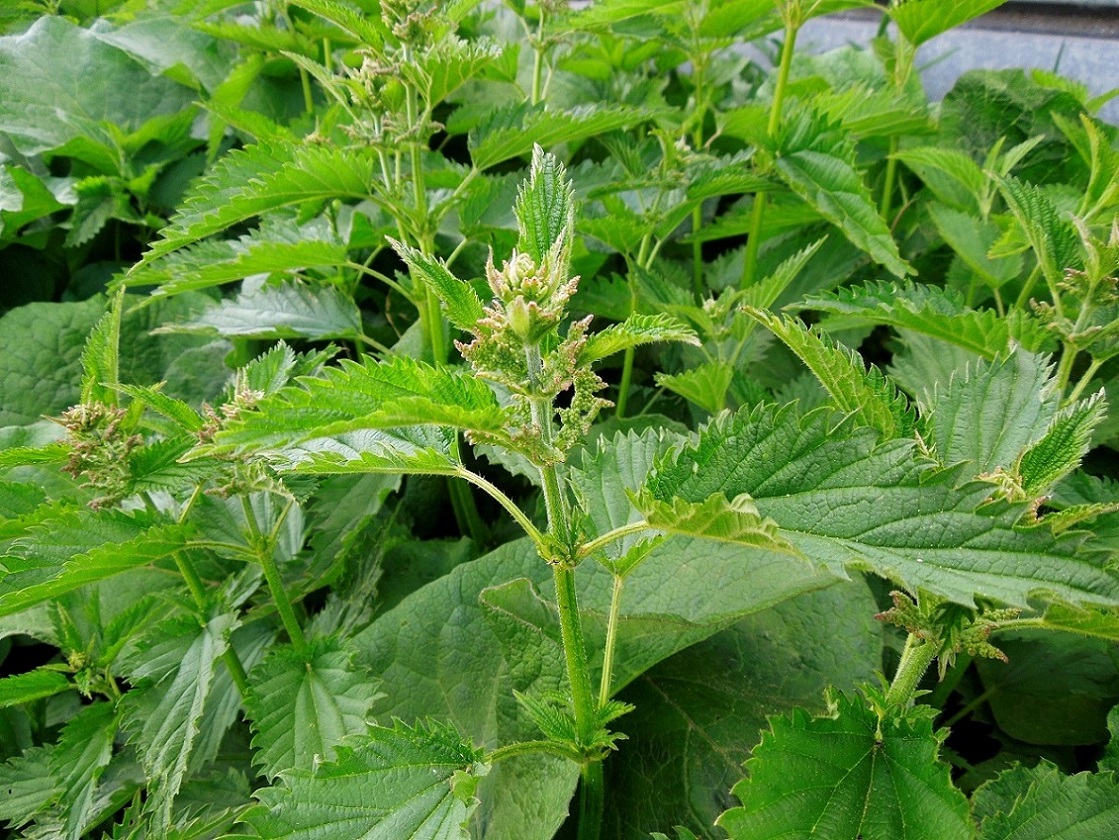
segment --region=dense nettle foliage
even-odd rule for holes
[[[1096,840],[1119,836],[1119,724],[1118,415],[1107,395],[1119,386],[1119,147],[1086,88],[1048,72],[969,72],[940,103],[929,103],[915,70],[920,45],[1000,4],[994,0],[600,0],[591,4],[390,0],[19,0],[0,9],[0,825],[0,835],[27,838],[265,838],[479,840],[820,837],[824,840]],[[796,37],[809,19],[866,5],[885,22],[870,48],[803,54]]]

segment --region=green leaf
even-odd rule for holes
[[[334,350],[329,350],[296,354],[286,343],[282,341],[277,344],[254,359],[238,371],[238,375],[248,389],[258,392],[266,397],[273,395],[298,377],[312,375],[334,355]]]
[[[344,559],[365,546],[361,537],[372,524],[387,497],[399,489],[401,484],[401,476],[351,475],[327,478],[322,481],[307,507],[307,530],[315,555],[334,568],[336,562]]]
[[[840,411],[854,418],[855,422],[875,429],[886,438],[907,436],[912,430],[914,421],[906,400],[886,377],[873,364],[868,370],[857,352],[843,347],[819,331],[809,329],[796,320],[751,307],[745,307],[746,314],[772,331],[804,362],[828,392]]]
[[[978,788],[973,799],[973,809],[979,820],[979,840],[1095,840],[1119,833],[1119,786],[1113,773],[1080,773],[1067,777],[1051,764],[1044,762],[1035,768],[1017,767],[1003,773],[995,780]]]
[[[1006,663],[988,659],[977,659],[975,664],[988,708],[999,728],[1012,738],[1032,744],[1085,745],[1098,744],[1107,739],[1106,717],[1119,691],[1119,669],[1113,657],[1115,644],[1104,634],[1055,633],[1048,629],[1003,630],[994,637],[994,643],[1010,660]]]
[[[554,155],[548,154],[538,145],[533,147],[533,155],[528,179],[520,185],[514,206],[519,232],[518,247],[530,256],[537,265],[542,265],[550,257],[554,259],[568,250],[574,227],[574,189],[563,165]]]
[[[1088,399],[1078,401],[1064,408],[1053,420],[1043,437],[1022,454],[1017,469],[1022,477],[1024,490],[1029,497],[1039,496],[1076,468],[1092,446],[1092,436],[1094,431],[1106,417],[1108,407],[1102,391]]]
[[[1022,260],[1017,254],[1004,257],[993,257],[989,255],[1002,233],[1001,229],[993,222],[976,217],[975,213],[958,210],[931,201],[927,207],[938,232],[969,269],[973,272],[990,288],[997,289],[1018,277],[1022,267]]]
[[[634,505],[642,511],[650,526],[670,533],[726,542],[743,546],[787,553],[795,557],[800,554],[793,545],[781,535],[778,524],[761,516],[748,493],[729,500],[722,493],[714,493],[701,503],[689,502],[679,499],[663,501],[652,498],[647,492],[633,496]]]
[[[1002,318],[993,310],[975,310],[967,307],[959,293],[948,289],[927,285],[884,283],[868,283],[861,286],[847,287],[830,294],[808,297],[803,303],[790,308],[819,310],[824,312],[864,318],[871,322],[914,331],[939,339],[990,359],[1010,351],[1015,343],[1030,351],[1038,351],[1048,342],[1048,336],[1034,319],[1012,313]]]
[[[655,378],[657,385],[681,396],[697,405],[711,415],[717,414],[727,408],[727,397],[735,375],[735,370],[729,362],[710,361],[676,374],[666,374],[658,372]]]
[[[929,716],[919,709],[901,718],[894,713],[882,719],[865,703],[837,694],[830,697],[828,716],[811,718],[803,710],[795,710],[791,717],[774,718],[747,766],[750,776],[733,789],[744,806],[728,810],[718,820],[733,840],[763,840],[817,834],[830,837],[895,838],[899,840],[969,840],[972,836],[967,800],[951,783],[948,765],[938,761],[939,738],[933,733]]]
[[[43,15],[23,34],[0,37],[0,130],[25,156],[59,150],[90,162],[106,173],[115,173],[121,164],[116,139],[110,125],[127,132],[135,130],[152,117],[188,111],[197,93],[150,72],[125,53],[61,16]]]
[[[154,295],[171,295],[193,290],[199,290],[243,279],[255,275],[348,265],[349,261],[347,248],[331,230],[328,221],[320,217],[301,225],[290,219],[268,216],[257,230],[233,240],[210,240],[185,247],[133,269],[125,279],[127,286],[160,285]]]
[[[508,658],[494,622],[518,622],[529,634],[531,625],[539,610],[527,615],[497,614],[479,599],[485,589],[527,577],[536,593],[551,592],[552,572],[524,539],[456,568],[408,596],[356,637],[355,642],[370,669],[381,676],[386,698],[375,710],[379,716],[395,716],[409,722],[430,716],[449,721],[487,747],[540,737],[514,701],[511,689],[558,688],[564,679],[557,640],[555,657],[542,658],[549,639],[539,640],[540,656],[526,657],[517,649]],[[665,541],[627,576],[619,630],[614,683],[619,689],[660,660],[745,616],[803,592],[825,586],[833,579],[790,561],[786,555],[743,550],[731,544],[675,538]],[[495,840],[550,840],[565,817],[579,770],[574,763],[544,756],[527,756],[497,764],[482,783],[476,827],[486,826],[486,837]],[[576,570],[579,598],[591,650],[602,644],[611,601],[613,575],[599,564],[585,562]],[[547,610],[556,610],[549,597]]]
[[[63,510],[35,525],[29,535],[16,541],[8,555],[0,559],[0,616],[9,615],[83,586],[159,560],[181,547],[189,532],[187,528],[146,512],[130,514],[116,511]]]
[[[22,825],[48,805],[58,794],[60,786],[51,772],[49,760],[52,748],[32,747],[0,766],[0,788],[5,794],[0,800],[0,820],[8,820],[14,828]]]
[[[776,168],[781,177],[789,187],[831,223],[840,228],[848,239],[899,278],[915,272],[899,254],[892,234],[873,203],[870,192],[855,166],[854,148],[850,140],[843,140],[835,125],[829,125],[818,115],[802,112],[802,116],[788,122],[777,150]]]
[[[448,319],[457,329],[470,332],[485,315],[482,302],[472,286],[454,276],[440,259],[390,238],[391,244],[398,254],[408,265],[414,276],[426,285],[440,298],[446,309]]]
[[[1107,722],[1109,734],[1109,740],[1099,760],[1098,765],[1100,770],[1114,773],[1119,771],[1119,707],[1113,707],[1109,713]]]
[[[216,616],[201,626],[196,618],[177,619],[160,627],[152,645],[141,652],[144,658],[133,667],[134,680],[140,684],[125,697],[125,722],[149,780],[148,792],[153,801],[151,807],[160,826],[170,826],[173,800],[187,776],[192,752],[200,738],[199,726],[215,681],[217,661],[227,649],[229,633],[236,626],[237,618],[229,614]]]
[[[1119,612],[1114,609],[1091,608],[1080,609],[1061,604],[1053,604],[1048,606],[1039,621],[1042,628],[1109,640],[1113,642],[1119,642]]]
[[[193,89],[204,89],[212,92],[225,80],[229,71],[228,58],[219,48],[214,39],[193,28],[188,20],[181,16],[157,13],[126,22],[122,21],[113,27],[94,30],[99,39],[118,48],[146,67],[153,76],[163,75]]]
[[[634,681],[620,697],[637,708],[623,720],[627,739],[621,750],[606,763],[607,786],[613,793],[605,824],[616,836],[635,837],[658,826],[684,824],[704,836],[727,805],[726,793],[741,776],[741,767],[767,726],[767,717],[800,706],[817,713],[825,711],[821,693],[830,685],[846,690],[873,678],[881,663],[882,626],[872,618],[877,609],[866,583],[858,579],[817,592],[807,593],[749,618],[667,659]]]
[[[121,308],[123,304],[123,291],[114,295],[105,314],[98,322],[88,336],[81,357],[82,373],[81,390],[81,401],[85,403],[99,402],[116,406],[117,400],[114,387],[119,382],[119,357],[121,322]]]
[[[660,342],[680,342],[699,347],[700,341],[692,329],[675,318],[664,314],[648,315],[634,314],[622,322],[605,328],[589,337],[579,355],[579,362],[589,364],[629,348]]]
[[[373,727],[367,735],[350,737],[337,751],[338,759],[311,770],[297,770],[283,774],[284,786],[261,789],[256,795],[263,803],[245,814],[244,820],[265,840],[288,838],[357,837],[382,840],[470,840],[465,824],[476,805],[474,793],[478,778],[487,772],[481,753],[467,744],[452,729],[436,725],[413,728],[398,724],[393,728]]]
[[[118,385],[116,389],[171,421],[182,430],[190,432],[197,432],[205,425],[202,417],[187,402],[168,396],[156,388],[133,385]]]
[[[928,441],[937,458],[946,466],[967,460],[974,464],[972,474],[989,473],[1000,466],[1010,470],[1026,446],[1040,439],[1057,414],[1060,398],[1052,380],[1052,368],[1045,357],[1017,350],[992,362],[980,361],[953,376],[950,382],[922,400],[921,413],[925,419]]]
[[[88,827],[89,820],[97,811],[98,783],[111,759],[120,717],[114,703],[103,702],[84,707],[63,729],[57,746],[51,753],[50,762],[52,774],[59,784],[59,802],[65,821],[66,837],[79,837]]]
[[[346,651],[336,639],[313,640],[306,652],[298,652],[287,646],[275,648],[251,674],[252,693],[246,700],[246,708],[256,734],[253,741],[257,763],[271,780],[288,769],[311,771],[318,763],[335,759],[335,747],[347,735],[363,733],[367,730],[366,716],[373,701],[378,695],[372,677],[353,667],[353,653]]]
[[[362,12],[334,0],[291,0],[295,5],[313,13],[333,23],[353,37],[361,45],[377,48],[383,48],[385,38],[391,36],[387,26],[375,12],[370,12],[368,7],[362,7]]]
[[[93,299],[77,303],[32,303],[15,309],[0,316],[0,354],[5,360],[3,371],[0,375],[0,426],[30,424],[47,415],[57,413],[80,400],[81,355],[87,335],[104,315],[103,301]]]
[[[359,200],[369,198],[373,180],[373,164],[371,156],[356,151],[320,145],[268,142],[229,152],[193,187],[169,225],[161,231],[160,239],[152,246],[139,266],[144,266],[162,256],[234,225],[270,211],[311,201],[351,198]]]
[[[350,296],[336,286],[313,286],[296,281],[276,283],[246,281],[237,297],[223,300],[189,320],[171,323],[159,328],[156,333],[179,332],[210,334],[228,337],[266,339],[283,339],[302,338],[317,340],[336,338],[353,339],[361,334],[361,314]]]
[[[58,671],[41,668],[26,673],[0,679],[0,708],[6,708],[50,697],[73,688],[68,678]]]
[[[0,242],[9,242],[17,239],[21,228],[66,207],[49,187],[47,182],[20,166],[5,165],[0,168]]]
[[[471,41],[466,41],[451,34],[445,34],[419,55],[415,62],[404,63],[400,68],[403,76],[424,92],[426,102],[432,106],[442,103],[465,84],[500,62],[507,50],[516,53],[516,44],[499,45],[484,38]]]
[[[616,433],[613,438],[600,437],[595,445],[583,451],[578,465],[571,473],[571,479],[580,500],[579,509],[585,512],[596,533],[601,534],[641,520],[642,515],[631,502],[629,495],[642,486],[656,459],[681,442],[682,438],[661,427],[653,427],[642,432]],[[630,535],[610,543],[603,549],[605,556],[619,574],[627,573],[648,554],[655,545],[651,533]]]
[[[354,447],[361,435],[342,441],[341,435],[410,426],[450,426],[502,436],[505,416],[488,384],[458,369],[436,367],[405,357],[395,357],[379,362],[367,357],[362,364],[344,359],[339,367],[325,368],[319,376],[305,378],[300,385],[288,387],[260,401],[256,411],[244,413],[217,435],[217,443],[226,448],[279,450],[286,455],[297,444],[313,449],[333,448],[341,454]],[[376,453],[393,444],[389,437],[366,434],[365,439]],[[323,440],[337,438],[340,446],[332,447]]]
[[[485,169],[507,160],[521,156],[531,151],[535,145],[550,147],[563,143],[572,143],[612,131],[629,127],[650,118],[653,111],[621,105],[608,106],[592,105],[578,106],[568,110],[552,110],[526,104],[519,104],[495,111],[484,123],[469,133],[468,143],[475,168]]]
[[[938,199],[951,207],[970,213],[973,220],[977,221],[980,213],[979,198],[988,188],[988,179],[979,165],[967,154],[959,149],[934,146],[921,146],[897,151],[894,156],[917,174],[927,187]]]
[[[980,16],[1002,5],[1007,0],[897,0],[886,7],[887,14],[894,20],[903,36],[913,45],[917,46],[972,19]]]
[[[267,454],[273,458],[278,468],[311,475],[354,474],[388,474],[459,475],[464,467],[451,451],[453,437],[440,428],[409,427],[384,430],[370,429],[307,440]]]
[[[660,464],[646,485],[655,498],[701,503],[718,491],[731,499],[748,492],[760,513],[779,524],[781,535],[812,561],[838,572],[845,564],[872,569],[914,591],[924,590],[969,606],[977,595],[1024,607],[1033,595],[1044,594],[1078,603],[1115,604],[1119,598],[1119,577],[1099,564],[1091,552],[1079,552],[1079,539],[1056,539],[1043,528],[1023,529],[1015,525],[1025,509],[1022,505],[986,505],[991,486],[978,481],[957,486],[958,475],[950,470],[939,470],[916,454],[914,441],[899,440],[878,443],[875,431],[844,424],[833,428],[827,411],[816,411],[801,419],[789,408],[764,407],[718,418],[701,432],[697,442]]]
[[[1008,206],[1034,252],[1045,277],[1054,287],[1062,281],[1066,269],[1080,267],[1082,260],[1080,253],[1080,239],[1073,224],[1061,215],[1052,201],[1039,187],[1012,177],[998,178],[998,186]]]

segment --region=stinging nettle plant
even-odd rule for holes
[[[0,654],[51,651],[0,681],[0,816],[19,837],[501,838],[614,837],[721,837],[937,838],[1106,837],[1119,832],[1116,733],[1112,651],[1119,638],[1115,484],[1080,467],[1116,438],[1106,388],[1115,382],[1117,160],[1114,130],[1093,116],[1094,102],[1064,79],[975,74],[933,110],[914,81],[916,48],[998,3],[912,0],[883,9],[893,28],[868,50],[812,58],[795,52],[803,23],[858,1],[602,2],[587,7],[294,0],[188,28],[210,48],[238,43],[242,61],[224,83],[206,63],[191,63],[209,118],[209,168],[138,263],[100,300],[14,309],[4,347],[77,334],[72,388],[38,401],[6,385],[0,459]],[[3,239],[25,246],[78,229],[88,201],[68,216],[43,191],[66,195],[14,110],[0,127],[32,163],[0,162],[32,208],[0,211]],[[128,55],[59,18],[0,44],[16,87],[30,56],[82,46],[134,76]],[[986,713],[1002,750],[992,762],[961,754],[947,731]],[[289,125],[251,110],[287,72],[297,107]],[[780,30],[774,72],[764,79],[735,44]],[[180,137],[151,162],[152,179],[202,141]],[[183,27],[144,19],[121,43]],[[51,363],[18,381],[55,383],[57,363]],[[863,341],[890,366],[868,366],[855,348]],[[220,156],[230,126],[244,146]],[[446,499],[455,525],[431,524]]]

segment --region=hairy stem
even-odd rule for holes
[[[538,551],[543,553],[545,549],[543,536],[531,521],[509,497],[493,484],[481,476],[462,467],[455,475],[483,490],[502,506],[522,528],[533,541]]]
[[[597,728],[597,709],[591,685],[589,665],[577,595],[573,558],[557,558],[545,556],[552,564],[561,631],[562,644],[574,713],[577,744],[584,748],[593,741]],[[540,474],[548,522],[548,531],[552,541],[566,545],[570,543],[573,529],[569,504],[554,462],[537,465]],[[524,349],[529,382],[531,420],[542,442],[550,449],[554,440],[552,399],[539,393],[542,368],[541,347],[534,343]],[[579,836],[582,840],[597,840],[602,819],[603,777],[599,760],[590,760],[583,768],[584,795],[582,800]]]
[[[791,21],[786,23],[785,32],[785,40],[781,55],[776,84],[767,127],[767,135],[771,140],[776,137],[780,124],[780,116],[792,60],[799,25]],[[748,288],[756,282],[757,261],[760,245],[761,230],[763,226],[766,204],[766,193],[755,193],[753,212],[744,262],[742,288]]]
[[[628,347],[624,350],[622,373],[615,408],[615,416],[620,419],[625,417],[628,406],[629,391],[631,387],[635,357],[635,351],[633,347]]]
[[[880,199],[879,213],[889,225],[889,217],[897,173],[897,160],[895,156],[898,151],[899,138],[895,135],[890,138],[882,195]]]
[[[644,519],[617,527],[581,545],[577,555],[580,560],[588,557],[596,551],[617,540],[645,531],[657,533]]]
[[[623,364],[615,410],[615,416],[620,419],[624,418],[628,405],[629,393],[632,380],[635,357],[635,348],[627,347],[623,354]],[[648,255],[648,249],[652,238],[646,234],[642,242],[638,263],[643,267],[648,267],[647,259],[652,262]],[[637,298],[635,281],[631,273],[628,283],[630,294],[630,304],[629,311],[631,315],[637,310]]]
[[[600,837],[602,816],[604,811],[604,783],[602,762],[596,761],[584,765],[582,772],[582,780],[580,800],[580,818],[578,828],[578,840],[596,840]]]
[[[1063,342],[1061,356],[1056,375],[1056,385],[1060,393],[1064,393],[1069,383],[1074,363],[1079,353],[1076,347],[1067,342]]]
[[[886,700],[891,707],[907,708],[913,700],[913,696],[921,679],[938,652],[939,646],[932,642],[920,638],[911,632],[907,639],[897,671],[887,693]]]
[[[561,625],[561,632],[568,675],[572,690],[577,734],[581,742],[588,743],[595,733],[595,705],[589,675],[589,668],[576,591],[574,569],[556,564],[553,568]]]
[[[1098,370],[1104,364],[1104,360],[1093,358],[1091,362],[1073,389],[1067,396],[1064,401],[1066,405],[1071,403],[1077,400],[1091,381]]]
[[[615,573],[614,577],[610,609],[609,613],[599,694],[599,707],[604,706],[610,699],[614,654],[616,645],[618,621],[619,623],[621,598],[624,585],[624,577]]]
[[[1034,288],[1041,275],[1041,265],[1037,264],[1027,279],[1014,305],[1015,310],[1024,311],[1028,305]]]
[[[208,600],[203,582],[184,552],[176,551],[172,554],[176,565],[200,611],[205,610]],[[249,683],[247,673],[234,648],[230,644],[222,655],[223,661],[241,697],[246,697],[249,691]]]
[[[252,545],[284,627],[295,650],[301,654],[307,650],[307,642],[294,611],[293,605],[284,588],[282,578],[273,556],[275,528],[269,537],[262,535],[250,501],[246,496],[242,496],[241,501]],[[291,506],[290,501],[279,518],[276,527],[279,527]]]
[[[706,74],[706,54],[699,53],[692,56],[694,97],[695,101],[695,126],[692,139],[694,149],[698,152],[704,145],[704,123],[707,105]],[[702,225],[702,204],[693,209],[691,216],[693,241],[692,246],[692,266],[693,298],[697,305],[702,304],[704,288],[704,267],[702,255],[702,242],[698,239],[699,230]]]
[[[489,531],[478,510],[468,484],[454,477],[448,477],[448,488],[451,502],[457,522],[466,526],[463,530],[479,546],[486,545],[489,540]],[[451,444],[451,455],[456,461],[460,460],[460,442],[457,433]]]

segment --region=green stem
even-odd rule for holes
[[[586,745],[592,740],[596,729],[596,709],[589,676],[589,666],[578,606],[575,582],[575,569],[556,563],[553,568],[567,673],[571,685],[577,736],[581,745]]]
[[[574,714],[577,746],[587,748],[593,742],[598,726],[597,706],[592,691],[587,652],[578,602],[573,558],[563,558],[558,561],[552,556],[544,555],[552,564],[561,631],[561,637]],[[567,545],[571,543],[573,530],[568,500],[554,463],[537,464],[540,473],[551,541]],[[583,768],[583,794],[579,824],[579,840],[597,840],[601,827],[604,795],[601,759],[588,756]],[[542,443],[550,450],[554,440],[552,418],[553,406],[550,398],[539,395],[542,361],[540,345],[536,344],[524,348],[529,384],[531,420]]]
[[[179,571],[187,586],[192,598],[200,609],[205,609],[208,600],[204,584],[194,568],[181,551],[177,551],[172,554]]]
[[[618,395],[615,408],[615,416],[619,419],[624,418],[628,405],[629,393],[632,381],[635,358],[635,348],[627,347],[623,354],[623,363]],[[645,269],[651,261],[648,253],[651,242],[651,236],[646,235],[642,241],[638,257],[638,264]],[[637,297],[635,280],[631,271],[628,282],[630,298],[629,314],[633,314],[637,307]]]
[[[596,840],[600,837],[602,818],[604,810],[604,785],[603,768],[600,760],[583,765],[580,801],[580,815],[577,840]]]
[[[695,100],[695,113],[693,118],[696,122],[692,139],[694,149],[698,152],[704,146],[704,124],[707,106],[706,75],[706,53],[692,55],[694,96]],[[703,221],[701,203],[693,209],[691,216],[693,241],[692,246],[693,299],[698,306],[702,304],[704,290],[703,275],[702,242],[697,238]]]
[[[780,124],[781,110],[789,75],[799,25],[789,20],[785,28],[785,39],[780,60],[777,79],[767,127],[767,136],[771,141],[776,137]],[[761,230],[763,225],[766,205],[766,193],[755,193],[751,224],[745,257],[742,288],[749,288],[756,280],[757,262],[760,245]]]
[[[883,190],[880,200],[880,215],[891,227],[889,219],[897,175],[897,160],[895,156],[899,149],[899,136],[893,135],[890,139]],[[902,36],[895,44],[893,81],[896,91],[901,94],[912,72],[915,55],[915,47]]]
[[[538,6],[540,16],[536,36],[533,42],[534,58],[531,93],[531,104],[536,105],[541,101],[542,93],[542,81],[544,62],[546,50],[544,40],[545,15],[542,7]]]
[[[1023,311],[1029,303],[1030,297],[1037,282],[1041,274],[1041,268],[1039,263],[1033,270],[1027,279],[1016,301],[1014,306],[1016,310]]]
[[[301,68],[299,70],[305,110],[306,114],[311,115],[314,113],[314,103],[312,90],[309,76],[305,69]]]
[[[897,160],[895,156],[898,152],[899,138],[895,135],[890,138],[883,190],[880,200],[879,213],[889,226],[889,217],[897,170]]]
[[[1063,342],[1061,358],[1059,363],[1055,381],[1058,389],[1060,393],[1064,393],[1070,379],[1074,363],[1079,351],[1073,346],[1067,342]]]
[[[692,244],[693,282],[693,298],[696,305],[702,305],[704,289],[704,268],[702,254],[702,243],[697,236],[703,220],[701,206],[696,206],[692,212],[692,230],[693,240]]]
[[[911,632],[907,639],[897,671],[887,693],[886,702],[890,707],[905,708],[912,702],[913,696],[921,679],[929,666],[936,656],[939,648],[937,644],[920,638]]]
[[[615,416],[620,419],[624,418],[628,405],[629,390],[631,386],[635,356],[635,348],[628,347],[624,350],[622,371],[615,411]]]
[[[1079,398],[1098,370],[1104,364],[1104,360],[1093,358],[1088,367],[1078,381],[1075,387],[1068,395],[1065,400],[1066,404],[1072,403]]]
[[[489,531],[478,510],[468,484],[452,476],[448,476],[448,491],[457,522],[466,526],[464,530],[477,545],[484,546],[489,543]],[[460,444],[457,434],[451,444],[451,455],[456,461],[460,459],[459,451]]]
[[[634,534],[653,530],[645,520],[642,520],[617,527],[594,539],[582,544],[578,552],[578,559],[582,560],[612,542]]]
[[[177,551],[172,554],[176,565],[200,611],[205,610],[208,600],[203,582],[197,572],[182,551]],[[246,697],[249,692],[249,680],[244,667],[234,648],[230,644],[221,657],[241,697]]]
[[[510,498],[494,485],[479,475],[462,467],[456,475],[480,488],[501,505],[513,518],[533,541],[539,553],[545,552],[544,537],[531,521]]]
[[[616,645],[617,627],[619,622],[621,598],[624,585],[624,578],[620,575],[614,574],[611,603],[609,613],[599,694],[599,707],[604,706],[610,699],[614,654]]]
[[[273,556],[274,540],[266,537],[261,532],[250,501],[247,496],[242,496],[241,501],[252,545],[284,627],[295,650],[301,654],[307,650],[307,642],[294,611],[292,603],[283,586],[283,581]],[[291,506],[290,502],[280,517],[277,526],[284,518]]]

